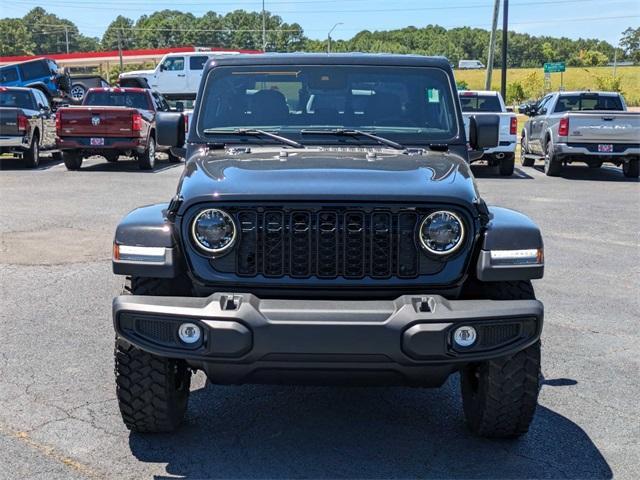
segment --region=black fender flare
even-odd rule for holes
[[[127,214],[117,226],[114,241],[112,264],[114,274],[131,275],[146,277],[173,278],[179,275],[184,270],[184,266],[175,235],[173,222],[168,218],[167,211],[170,203],[160,203],[138,208]],[[164,256],[150,260],[142,258],[127,258],[120,254],[120,246],[140,247],[164,248]]]
[[[529,217],[519,212],[501,207],[489,206],[489,221],[480,239],[481,249],[478,257],[476,277],[481,281],[508,281],[538,279],[543,277],[544,272],[543,239],[539,228]],[[535,250],[540,252],[538,263],[532,264],[497,265],[491,262],[491,251],[506,251],[520,250]]]

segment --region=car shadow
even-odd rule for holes
[[[6,171],[23,170],[47,170],[61,164],[63,160],[54,158],[50,155],[42,154],[40,157],[39,167],[31,169],[26,167],[23,159],[9,156],[0,156],[0,170]]]
[[[156,160],[155,167],[151,170],[141,170],[137,159],[126,157],[122,157],[116,162],[109,162],[101,157],[96,157],[84,161],[82,167],[78,172],[122,172],[147,174],[152,173],[157,173],[184,166],[184,162],[176,163],[171,163],[167,160],[159,159]]]
[[[569,180],[606,181],[611,182],[622,182],[639,183],[640,179],[634,178],[629,178],[625,177],[622,171],[622,167],[617,167],[613,165],[604,165],[599,168],[590,168],[585,165],[569,165],[562,168],[559,178],[563,178]],[[544,174],[544,165],[540,164],[532,167]]]
[[[531,180],[535,178],[528,174],[523,170],[517,167],[514,169],[514,173],[510,176],[502,176],[499,174],[498,167],[493,167],[486,165],[471,165],[471,169],[473,173],[476,178],[492,178],[508,180]]]
[[[608,479],[613,477],[609,465],[584,430],[565,417],[540,405],[529,433],[517,440],[488,440],[472,436],[464,426],[457,376],[453,376],[441,389],[250,386],[208,386],[192,392],[186,423],[177,433],[162,435],[130,434],[129,445],[133,454],[139,461],[166,464],[166,476],[160,474],[157,479],[180,477],[190,479],[213,478],[395,478],[537,478]]]

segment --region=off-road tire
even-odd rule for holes
[[[540,342],[538,341],[525,349],[513,355],[492,360],[467,365],[461,372],[461,387],[465,417],[470,430],[477,435],[490,438],[507,438],[519,436],[527,432],[536,409],[540,383]],[[534,299],[535,295],[530,281],[515,281],[513,282],[493,282],[489,283],[477,282],[470,297],[482,296],[487,299],[498,300]]]
[[[631,178],[638,178],[640,175],[640,160],[631,160],[622,164],[623,171],[624,177]]]
[[[103,155],[103,156],[107,161],[108,162],[113,163],[117,162],[120,156],[120,154],[118,153],[111,152],[109,153]]]
[[[68,170],[79,170],[83,162],[83,157],[79,152],[70,150],[62,152],[62,157],[65,165]]]
[[[191,371],[184,361],[165,358],[154,355],[137,348],[121,338],[116,338],[115,355],[116,392],[122,419],[129,430],[142,433],[169,432],[175,430],[182,422],[187,408],[191,375]],[[122,294],[169,296],[167,295],[187,295],[191,293],[190,283],[171,279],[164,279],[137,277],[127,277]]]
[[[553,146],[550,140],[545,146],[545,154],[544,173],[548,176],[559,176],[562,170],[562,164],[556,157],[553,151]]]
[[[139,168],[142,170],[153,170],[155,165],[156,157],[156,151],[155,140],[153,136],[150,136],[148,142],[147,147],[143,153],[139,154],[138,159]]]
[[[507,153],[499,162],[499,174],[502,176],[512,176],[514,172],[515,162],[515,154]]]
[[[523,134],[521,138],[520,160],[523,167],[530,167],[534,166],[535,162],[535,159],[530,157],[526,157],[526,156],[529,152],[526,150],[525,145],[526,144],[524,134]]]
[[[37,132],[33,134],[31,142],[29,149],[25,150],[23,156],[24,165],[28,168],[38,168],[40,161],[39,136]]]

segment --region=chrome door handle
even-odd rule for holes
[[[179,74],[176,76],[181,77],[185,77],[185,74]]]

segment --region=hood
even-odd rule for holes
[[[130,71],[124,72],[119,75],[119,78],[137,77],[142,76],[153,75],[155,71],[153,70],[137,70],[133,71]]]
[[[353,202],[369,201],[391,203],[397,202],[412,203],[428,202],[457,204],[472,210],[479,197],[473,175],[464,159],[452,153],[425,151],[420,154],[407,154],[392,150],[377,150],[374,155],[361,149],[315,149],[295,150],[272,148],[260,148],[248,153],[233,154],[233,150],[217,151],[201,151],[192,155],[186,166],[177,191],[183,198],[181,213],[195,203],[215,201],[320,201]]]

